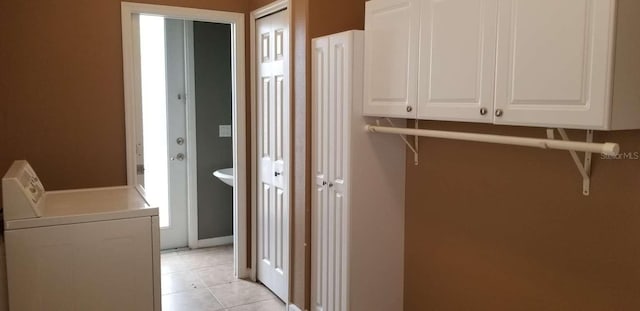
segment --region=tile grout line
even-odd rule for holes
[[[219,310],[228,310],[228,307],[225,306],[211,290],[207,286],[207,291],[209,292],[222,308],[222,309]]]
[[[255,304],[261,303],[272,300],[279,301],[279,299],[267,288],[262,284],[258,282],[253,282],[249,280],[244,280],[257,285],[265,289],[270,293],[270,297],[264,297],[254,301],[237,305],[229,306],[224,305],[212,290],[213,287],[228,285],[236,282],[243,281],[242,279],[234,278],[232,281],[210,286],[209,287],[199,272],[217,267],[231,264],[232,266],[234,262],[226,263],[218,263],[194,268],[190,267],[186,268],[186,266],[190,266],[185,261],[185,257],[191,255],[199,255],[207,256],[211,254],[224,256],[225,251],[224,247],[214,247],[206,250],[195,250],[166,252],[168,254],[175,253],[175,255],[166,256],[168,258],[177,257],[177,261],[185,265],[186,270],[180,271],[174,271],[167,273],[163,273],[162,276],[179,273],[186,274],[193,274],[199,283],[203,285],[203,288],[198,287],[165,294],[161,296],[167,296],[179,294],[202,289],[205,289],[222,308],[217,311],[228,311],[235,308]],[[218,253],[218,250],[223,251]]]

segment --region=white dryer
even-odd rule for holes
[[[15,161],[2,180],[7,270],[10,310],[22,311],[119,310],[144,311],[161,310],[159,235],[158,209],[150,207],[134,187],[120,187],[63,191],[46,191],[30,165],[25,161]]]

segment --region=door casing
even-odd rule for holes
[[[138,38],[138,30],[134,21],[139,14],[148,14],[162,16],[167,18],[227,24],[231,25],[232,35],[232,76],[233,86],[232,99],[234,176],[236,176],[234,183],[234,275],[240,278],[245,278],[251,276],[247,263],[247,195],[246,134],[245,68],[245,35],[244,14],[238,13],[179,7],[171,6],[122,2],[121,7],[123,51],[123,66],[127,162],[127,185],[137,187],[136,176],[136,138],[140,133],[136,121],[139,117],[140,95],[140,78],[136,71],[138,56],[134,47],[135,42]],[[188,178],[188,207],[189,247],[194,248],[200,247],[197,236],[197,207],[195,197],[195,161],[189,161],[189,153],[195,154],[195,141],[189,141],[187,153]],[[187,123],[188,133],[195,125],[194,106],[187,103]],[[187,93],[187,102],[192,97]]]

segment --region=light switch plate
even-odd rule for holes
[[[231,129],[231,125],[219,125],[219,137],[230,137],[232,136]]]

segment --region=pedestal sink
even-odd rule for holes
[[[213,171],[213,175],[219,179],[226,184],[233,187],[234,183],[233,168],[224,168],[226,169],[221,169],[214,172]]]

